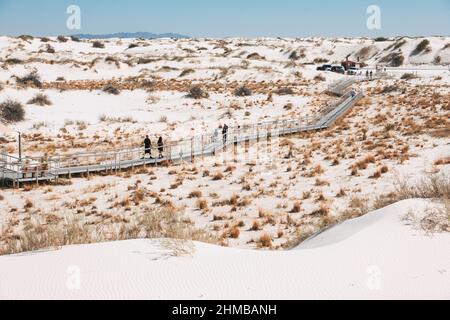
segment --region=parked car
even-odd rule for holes
[[[331,71],[336,73],[345,74],[345,70],[344,67],[340,66],[332,66],[331,69]]]
[[[328,71],[326,70],[332,67],[332,65],[326,64],[325,64],[324,65],[317,67],[317,71]]]
[[[348,69],[347,72],[348,75],[357,75],[360,71],[361,70],[355,67],[352,67]]]

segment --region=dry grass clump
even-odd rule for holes
[[[330,207],[327,205],[326,204],[322,204],[319,208],[313,211],[310,215],[313,216],[328,216],[330,213]]]
[[[83,223],[77,220],[63,220],[60,224],[61,219],[55,215],[46,215],[46,225],[38,221],[28,223],[22,232],[15,234],[11,234],[11,228],[7,228],[3,230],[0,236],[2,243],[0,243],[0,255],[11,254],[53,248],[58,248],[66,245],[95,243],[99,242],[143,238],[165,238],[200,241],[211,243],[217,243],[218,239],[207,233],[201,230],[193,229],[189,220],[184,218],[179,211],[173,208],[161,207],[142,207],[144,214],[131,222],[123,218],[116,220],[121,223],[120,227],[109,225],[95,225]],[[113,223],[115,218],[111,216]]]
[[[207,200],[205,199],[198,199],[196,202],[196,207],[200,210],[204,212],[207,212],[209,209],[209,205]]]
[[[436,160],[434,164],[437,166],[449,165],[450,163],[450,157],[447,157],[443,158]]]
[[[260,231],[262,228],[260,222],[258,220],[254,220],[252,224],[252,226],[250,230],[251,231]]]
[[[52,103],[49,99],[47,95],[40,93],[38,93],[31,99],[26,103],[29,104],[35,104],[41,106],[47,106],[52,105]]]
[[[214,181],[218,181],[223,179],[224,177],[224,176],[221,172],[217,172],[213,175],[212,180]]]
[[[138,205],[145,200],[147,193],[145,189],[141,188],[140,188],[135,191],[134,192],[132,197],[132,201],[133,201],[135,205]]]
[[[229,234],[230,238],[234,239],[238,239],[240,236],[240,230],[238,226],[235,226],[230,229]]]
[[[272,238],[268,233],[264,233],[260,236],[259,241],[259,245],[263,248],[271,248],[272,246]]]
[[[191,192],[190,191],[188,198],[192,199],[193,198],[201,198],[202,196],[202,192],[200,190],[196,190]]]
[[[300,213],[302,209],[302,203],[300,201],[296,201],[293,205],[293,207],[290,212],[291,213]]]
[[[344,211],[343,215],[342,213],[342,218],[346,219],[350,219],[362,216],[368,213],[370,210],[368,199],[354,196],[350,200],[348,205],[348,209]]]

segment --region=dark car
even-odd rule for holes
[[[331,66],[331,71],[336,73],[345,74],[345,70],[344,67],[340,66],[333,66],[332,68]]]
[[[326,64],[323,65],[318,67],[317,66],[317,71],[325,71],[330,68],[332,67],[332,65]]]

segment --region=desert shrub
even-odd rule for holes
[[[130,43],[132,44],[129,44],[128,49],[132,49],[138,47],[139,47],[139,45],[134,43]]]
[[[25,111],[22,104],[19,102],[12,100],[6,100],[6,101],[0,104],[0,118],[3,122],[10,123],[19,122],[24,120],[25,115]]]
[[[385,37],[378,37],[373,40],[376,42],[382,42],[389,41],[389,39]]]
[[[291,52],[289,56],[289,59],[293,61],[296,61],[302,58],[305,58],[306,56],[303,50],[300,54],[295,50]]]
[[[79,37],[75,36],[72,35],[70,38],[72,41],[76,42],[80,42],[81,41]]]
[[[112,56],[108,56],[105,58],[105,62],[110,62],[117,63],[118,61],[116,57]]]
[[[139,64],[148,64],[154,62],[155,60],[153,59],[140,57],[137,62]]]
[[[401,79],[404,80],[409,80],[417,78],[417,76],[415,74],[411,73],[406,73],[402,75]]]
[[[52,48],[52,46],[48,44],[46,48],[46,52],[52,54],[54,54],[56,52],[54,48],[53,46]]]
[[[423,199],[450,199],[450,177],[444,173],[439,174],[430,174],[421,179],[419,182],[409,181],[403,181],[398,183],[396,192],[398,201],[408,199],[420,198]]]
[[[251,96],[252,95],[252,91],[248,88],[246,86],[242,86],[237,89],[236,88],[235,94],[236,96],[241,97]]]
[[[402,39],[398,41],[394,44],[394,50],[398,50],[400,48],[404,45],[405,45],[407,41],[404,39]]]
[[[120,90],[116,88],[113,84],[107,84],[107,85],[103,87],[102,91],[107,93],[115,95],[119,95],[120,94]]]
[[[400,54],[396,54],[392,59],[390,65],[393,67],[399,67],[399,66],[403,65],[404,61],[404,56]]]
[[[68,41],[68,40],[65,36],[59,35],[57,38],[58,41],[64,43]]]
[[[429,49],[430,41],[426,39],[424,39],[419,43],[412,53],[412,55],[417,55]]]
[[[401,54],[403,53],[396,52],[394,53],[388,54],[388,55],[384,57],[379,61],[382,63],[387,63],[392,67],[398,67],[402,65],[403,65],[405,57]]]
[[[328,59],[322,58],[315,58],[313,62],[315,64],[319,64],[328,63],[329,61]]]
[[[30,35],[22,35],[18,36],[18,38],[24,41],[30,41],[34,39],[34,37]]]
[[[5,60],[5,63],[8,64],[22,64],[23,62],[22,60],[15,58],[9,58]]]
[[[248,59],[261,60],[265,60],[265,57],[262,56],[257,53],[252,53],[248,55],[247,58]]]
[[[104,43],[103,43],[99,41],[94,41],[93,44],[93,48],[98,48],[102,49],[106,47],[105,46]]]
[[[0,82],[0,93],[4,88],[4,84]]]
[[[26,103],[29,104],[35,104],[41,106],[52,105],[52,103],[49,99],[47,95],[40,93],[38,93],[31,99]]]
[[[209,94],[203,90],[200,86],[193,86],[190,90],[188,96],[189,97],[195,99],[209,98]]]
[[[399,91],[399,90],[398,86],[394,85],[387,85],[389,86],[385,86],[381,91],[382,94],[385,94],[393,92]]]
[[[275,92],[279,95],[290,95],[294,94],[294,92],[292,88],[288,87],[283,87],[281,88],[280,88]]]
[[[286,104],[283,108],[283,109],[288,110],[288,111],[293,109],[294,105],[291,103]]]
[[[185,69],[180,73],[180,77],[184,77],[190,74],[195,73],[195,70],[193,69],[187,68],[189,69]]]
[[[323,75],[318,74],[320,75],[316,75],[314,78],[315,82],[316,81],[322,82],[327,80],[326,79]]]
[[[50,42],[50,39],[47,37],[42,37],[41,39],[40,37],[40,41],[44,43]]]
[[[30,85],[35,87],[40,88],[42,87],[42,83],[40,77],[36,72],[33,72],[23,77],[16,77],[16,83],[20,85],[25,86]]]
[[[424,215],[418,222],[421,228],[428,233],[433,234],[433,233],[450,232],[450,199],[445,199],[442,205],[431,208],[427,208]],[[414,223],[417,219],[412,218],[410,222]]]

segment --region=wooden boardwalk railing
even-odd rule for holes
[[[321,117],[316,118],[302,117],[295,119],[272,121],[230,128],[225,138],[221,134],[205,134],[188,139],[174,142],[166,142],[161,154],[156,146],[151,149],[152,158],[142,158],[144,154],[144,148],[125,149],[94,152],[89,152],[43,157],[26,157],[22,159],[0,152],[0,180],[8,182],[14,187],[18,187],[21,183],[54,180],[61,176],[66,176],[70,177],[74,174],[79,174],[99,172],[113,172],[124,169],[150,165],[157,166],[168,162],[175,163],[186,161],[192,161],[197,158],[215,155],[228,145],[248,141],[258,141],[263,138],[281,136],[302,132],[326,129],[345,114],[353,105],[363,97],[363,92],[343,95],[339,104]]]

